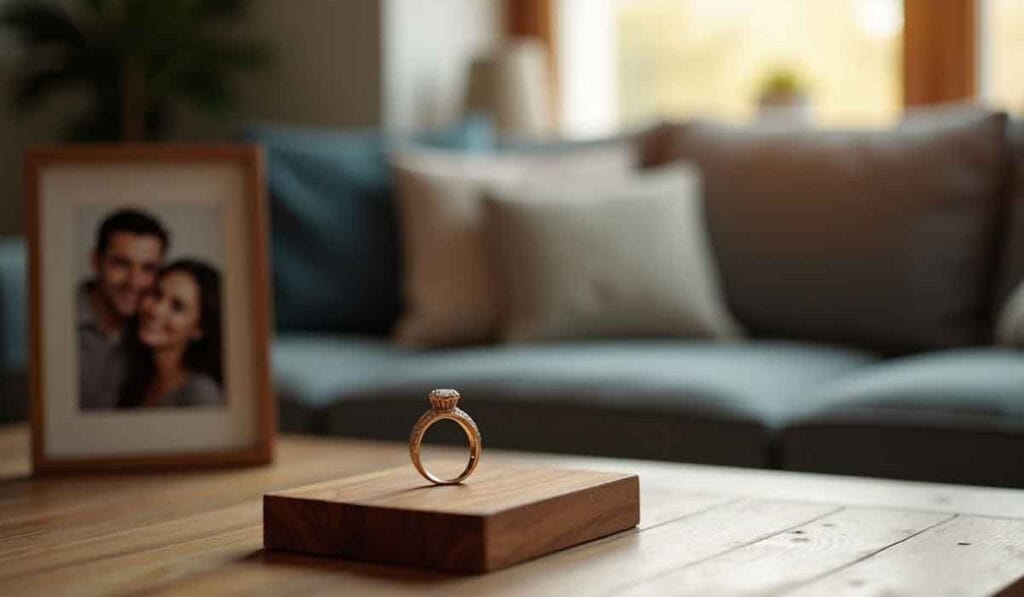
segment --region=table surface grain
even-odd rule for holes
[[[486,451],[482,462],[534,463],[640,473],[642,523],[635,529],[490,574],[464,575],[267,551],[262,548],[261,494],[408,463],[407,449],[399,444],[287,436],[278,442],[276,463],[265,467],[193,472],[81,474],[31,479],[26,428],[0,428],[0,595],[165,593],[174,594],[390,594],[657,595],[790,594],[794,595],[897,594],[942,595],[1024,594],[1024,491],[626,460],[599,459]]]

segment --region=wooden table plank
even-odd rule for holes
[[[320,481],[333,475],[345,476],[394,466],[407,462],[408,455],[392,444],[351,444],[343,451],[323,449],[324,441],[292,441],[281,447],[279,463],[273,466],[216,471],[137,474],[80,474],[43,479],[20,478],[0,480],[0,492],[8,498],[0,503],[0,557],[23,554],[23,550],[90,539],[136,526],[148,525],[248,502],[258,503],[263,493]]]
[[[465,594],[527,595],[558,594],[580,596],[605,594],[611,589],[639,582],[771,536],[836,511],[838,507],[804,503],[739,500],[715,507],[632,534],[627,534],[601,543],[582,546],[493,574],[465,579],[446,588]]]
[[[648,483],[641,479],[640,483],[641,491],[641,519],[636,531],[644,530],[706,510],[715,506],[719,506],[736,500],[736,498],[719,494],[695,493],[682,493],[678,491]]]
[[[8,553],[4,555],[0,569],[0,581],[21,576],[32,576],[45,582],[44,575],[50,572],[63,570],[74,566],[87,565],[110,558],[162,549],[171,546],[259,527],[261,523],[261,509],[258,502],[250,502],[242,505],[203,513],[156,524],[135,527],[90,538],[71,541]]]
[[[922,510],[988,516],[1001,516],[1024,519],[1024,490],[842,476],[663,462],[507,452],[488,450],[485,462],[493,459],[513,463],[551,463],[566,467],[639,473],[649,487],[661,486],[674,489],[738,496],[756,495],[768,499]],[[151,491],[158,494],[163,483],[179,476],[191,479],[207,476],[223,477],[223,483],[218,483],[221,495],[230,498],[237,474],[271,475],[278,483],[264,483],[273,490],[337,478],[385,466],[407,463],[407,450],[402,444],[331,438],[285,436],[278,444],[277,463],[269,467],[206,472],[191,472],[156,475],[162,481]],[[57,477],[27,484],[28,432],[22,425],[0,429],[0,438],[23,447],[24,473],[11,477],[0,477],[0,508],[5,508],[4,497],[9,483],[15,483],[21,495],[31,494],[32,499],[54,499],[64,504],[67,491],[82,492],[79,482],[88,490],[93,475]],[[101,483],[110,483],[110,477],[125,479],[131,487],[133,475],[99,475]],[[304,475],[292,475],[296,467],[318,471]]]
[[[262,533],[260,526],[256,525],[220,534],[210,533],[200,538],[158,548],[120,554],[116,556],[102,556],[97,560],[4,580],[0,585],[0,592],[5,595],[105,595],[147,591],[152,587],[199,573],[213,570],[259,552],[254,546],[259,545]]]
[[[141,589],[170,582],[184,575],[198,574],[205,571],[221,574],[223,566],[238,565],[249,575],[257,568],[266,569],[266,574],[256,574],[256,578],[291,578],[275,573],[292,569],[280,566],[266,567],[266,563],[283,561],[275,555],[250,561],[247,557],[261,553],[261,499],[250,497],[242,505],[192,514],[188,504],[181,504],[176,518],[164,511],[164,522],[141,524],[137,518],[118,511],[136,500],[150,488],[163,486],[149,475],[133,476],[136,491],[117,497],[117,506],[108,513],[109,518],[77,520],[71,530],[57,527],[31,537],[17,537],[1,545],[0,587],[15,594],[57,590],[72,591],[78,594],[100,594],[112,589],[130,586]],[[663,490],[645,493],[642,508],[641,528],[721,503],[730,499],[706,494],[680,494]],[[172,502],[186,497],[192,485],[176,488],[172,485],[156,493]],[[227,472],[242,489],[249,490],[248,470]],[[390,445],[383,448],[404,459],[408,453]],[[49,479],[56,482],[86,481],[91,477]],[[356,458],[359,463],[375,465],[379,458]],[[204,537],[211,539],[211,546],[202,545]],[[207,489],[206,496],[220,488]],[[375,454],[383,447],[373,446]],[[102,497],[101,488],[93,490]],[[115,483],[118,490],[127,489]]]
[[[744,595],[773,593],[795,587],[864,558],[950,519],[952,515],[883,509],[853,508],[846,509],[791,530],[654,578],[648,579],[625,590],[615,587],[610,592],[629,596],[652,595]]]
[[[1024,519],[1024,489],[1000,488],[794,472],[787,471],[643,461],[563,456],[556,459],[562,465],[577,468],[593,468],[599,470],[622,470],[626,466],[653,483],[683,490],[687,488],[726,495],[755,496],[765,499],[801,501],[871,507],[886,507],[896,509],[916,509],[928,511]],[[548,455],[518,454],[518,458],[549,459]]]
[[[802,596],[843,594],[862,595],[979,595],[992,594],[1015,584],[1014,594],[1024,594],[1024,585],[1020,582],[1024,576],[1024,521],[968,516],[957,517],[844,569],[792,592]]]
[[[253,574],[259,581],[252,591],[268,585],[286,591],[295,582],[288,573],[294,566],[267,566],[268,562],[277,563],[299,560],[313,562],[311,576],[326,562],[348,570],[353,564],[342,560],[310,558],[262,551],[261,546],[261,507],[258,499],[242,505],[152,525],[137,527],[95,538],[54,545],[3,559],[0,568],[0,586],[7,592],[31,594],[43,590],[62,590],[82,594],[100,594],[109,590],[114,580],[121,585],[145,588],[170,582],[178,578],[178,573],[168,574],[184,562],[190,575],[207,571],[225,579],[225,588],[249,585],[227,573],[223,567],[238,567],[242,576]],[[721,503],[725,498],[698,494],[685,496],[662,494],[649,497],[643,504],[646,514],[642,514],[642,526],[673,515],[680,516]],[[236,541],[218,541],[213,550],[200,545],[204,538],[232,537],[237,533]],[[192,560],[215,557],[210,568],[198,567]],[[384,566],[384,570],[396,571],[400,576],[409,569]],[[181,546],[202,547],[195,552],[179,551]],[[357,577],[357,585],[367,589],[378,585],[359,582]],[[333,569],[328,583],[338,582]],[[449,575],[436,574],[438,580],[445,580]]]
[[[579,571],[585,580],[591,569],[586,567],[587,551],[582,555],[573,555],[582,550],[591,550],[605,543],[627,538],[645,530],[734,501],[720,496],[677,494],[646,495],[642,502],[641,524],[637,529],[602,539],[505,570],[481,576],[467,576],[440,572],[275,552],[263,552],[257,561],[240,561],[213,571],[162,587],[168,593],[189,594],[196,592],[207,594],[262,592],[278,594],[307,594],[328,593],[340,584],[356,593],[373,593],[391,588],[396,593],[436,594],[440,595],[477,594],[481,591],[492,591],[495,585],[517,587],[514,592],[527,593],[535,587],[528,579],[536,576],[551,577],[559,587],[580,578],[571,573],[571,566],[583,564],[585,568]],[[400,581],[391,586],[388,577],[396,578]]]
[[[269,467],[155,474],[87,474],[39,479],[28,479],[28,434],[22,426],[0,431],[0,595],[89,594],[164,591],[172,593],[378,594],[515,594],[568,593],[577,596],[606,593],[615,588],[665,580],[677,570],[702,569],[711,579],[725,576],[717,567],[745,553],[756,559],[782,561],[800,580],[811,579],[805,594],[889,590],[979,594],[1006,586],[1024,574],[1024,491],[651,462],[487,451],[482,463],[537,464],[638,473],[641,478],[641,526],[637,529],[488,575],[466,577],[430,571],[262,551],[260,499],[263,493],[408,463],[405,445],[320,438],[284,437],[279,443],[277,463]],[[841,517],[876,507],[905,510],[922,524],[940,513],[965,514],[871,555],[888,532],[880,520],[859,525],[877,530],[877,540],[823,537],[807,550],[792,550],[789,530],[814,529],[819,516]],[[771,580],[769,565],[761,577]]]
[[[440,595],[454,597],[470,594],[454,588],[464,577],[435,570],[411,568],[276,552],[257,552],[224,564],[215,571],[191,575],[186,579],[159,585],[148,585],[144,593],[151,595],[214,595],[220,597],[238,595],[308,596],[313,595],[367,596],[376,595],[399,596],[407,595],[422,596]]]

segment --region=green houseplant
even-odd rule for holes
[[[803,101],[808,95],[809,88],[805,81],[796,71],[784,67],[780,67],[770,71],[760,84],[759,101],[766,104],[785,104]]]
[[[247,3],[243,0],[17,0],[0,11],[0,23],[13,31],[25,47],[25,58],[13,83],[14,106],[25,111],[36,106],[48,95],[71,88],[86,92],[89,107],[70,122],[65,135],[71,140],[141,141],[161,139],[169,129],[169,108],[176,102],[185,102],[204,114],[222,115],[232,106],[234,98],[230,78],[234,72],[259,66],[266,61],[266,50],[261,44],[220,35],[217,28],[241,16]]]
[[[809,125],[814,120],[808,84],[796,71],[782,66],[769,71],[759,85],[759,94],[757,98],[758,121],[765,122]]]

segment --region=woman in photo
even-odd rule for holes
[[[123,408],[203,406],[223,404],[221,352],[220,276],[216,269],[200,261],[185,259],[172,263],[161,270],[155,287],[142,298],[132,338],[131,361],[121,399]]]

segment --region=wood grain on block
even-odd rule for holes
[[[637,526],[639,519],[639,484],[637,475],[552,468],[493,464],[482,467],[463,485],[436,486],[426,482],[409,466],[264,495],[264,545],[268,548],[357,559],[474,572],[497,569]]]

